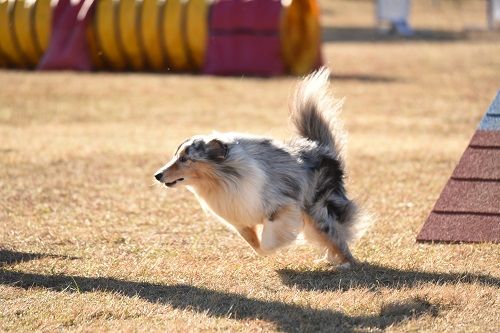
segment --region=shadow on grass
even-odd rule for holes
[[[329,79],[332,81],[356,81],[370,83],[393,83],[401,80],[397,78],[386,76],[377,75],[363,74],[332,74]]]
[[[339,27],[325,26],[322,31],[322,38],[324,42],[394,42],[417,41],[433,42],[456,41],[465,40],[469,38],[467,33],[463,32],[440,30],[418,29],[414,30],[414,35],[409,37],[404,37],[380,33],[375,27]]]
[[[35,253],[31,253],[21,252],[3,249],[0,249],[0,267],[35,260],[43,258],[54,258],[73,259],[77,259],[76,257],[72,257],[61,255],[47,254]]]
[[[9,285],[23,289],[42,288],[59,292],[72,293],[76,292],[81,293],[96,291],[116,293],[129,297],[139,297],[151,303],[158,303],[171,306],[178,309],[194,311],[216,317],[231,318],[237,320],[247,320],[258,319],[273,323],[283,332],[320,331],[355,332],[382,329],[410,318],[415,318],[426,314],[437,315],[437,307],[424,300],[418,299],[412,299],[394,304],[388,304],[381,309],[379,314],[364,316],[349,316],[339,311],[310,308],[278,301],[261,300],[234,293],[219,291],[183,284],[168,285],[144,282],[139,282],[103,277],[88,277],[64,275],[48,275],[25,273],[0,268],[0,285]]]
[[[365,263],[351,270],[333,272],[328,270],[320,271],[302,271],[287,269],[281,269],[277,271],[283,283],[288,286],[293,286],[303,290],[338,291],[345,291],[355,288],[367,288],[371,290],[375,290],[383,287],[397,289],[408,287],[413,287],[422,283],[430,283],[438,285],[445,284],[470,283],[477,283],[496,287],[500,287],[500,279],[486,275],[463,273],[439,273],[397,269],[384,267]]]

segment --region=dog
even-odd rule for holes
[[[290,117],[298,135],[287,142],[279,142],[269,138],[238,133],[217,133],[193,136],[179,145],[172,159],[155,173],[156,180],[170,188],[183,185],[194,194],[203,208],[234,228],[258,255],[266,255],[293,242],[302,235],[305,240],[320,246],[326,253],[324,260],[345,268],[357,263],[350,250],[348,244],[361,236],[369,223],[367,216],[361,212],[356,202],[348,197],[345,188],[345,168],[343,152],[344,133],[338,116],[342,103],[336,102],[328,93],[330,72],[324,67],[304,78],[298,85],[290,105]]]

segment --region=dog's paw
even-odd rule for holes
[[[328,251],[324,259],[329,263],[333,265],[338,265],[342,263],[340,257],[334,254],[333,254],[329,251]]]
[[[361,264],[362,263],[355,259],[351,259],[350,261],[342,262],[344,263],[339,263],[337,267],[338,267],[339,270],[347,270],[354,269],[360,266]]]
[[[254,247],[254,252],[257,256],[261,257],[265,257],[269,255],[271,253],[262,249],[255,249]]]
[[[319,265],[328,263],[329,262],[325,259],[327,258],[322,257],[320,258],[314,259],[313,262],[314,264]]]
[[[333,266],[339,270],[347,270],[351,269],[355,267],[359,264],[357,260],[346,261],[342,262],[340,258],[338,256],[334,256],[330,254],[326,254],[326,255],[314,260],[314,264],[319,265],[324,265],[324,264],[328,265]]]
[[[354,266],[349,262],[344,262],[346,263],[342,263],[337,265],[337,269],[342,270],[348,270],[352,268]]]
[[[331,265],[332,263],[330,259],[326,253],[325,254],[318,258],[313,260],[313,263],[317,265],[322,265],[327,264]]]

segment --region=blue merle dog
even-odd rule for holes
[[[177,149],[172,159],[155,174],[156,179],[170,188],[183,184],[195,195],[204,209],[235,229],[259,255],[264,255],[293,242],[300,237],[319,245],[326,253],[325,260],[345,268],[356,262],[347,245],[360,236],[369,223],[369,219],[359,211],[357,204],[347,196],[344,182],[345,172],[342,150],[344,137],[340,122],[337,117],[341,103],[334,103],[328,92],[329,70],[322,68],[304,79],[298,86],[291,104],[291,119],[299,135],[285,143],[268,138],[237,133],[219,133],[195,136],[182,143]]]

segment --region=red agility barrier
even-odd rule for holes
[[[277,32],[282,6],[280,0],[220,0],[215,2],[211,13],[210,30],[221,30],[230,31],[236,29],[251,31],[268,31]]]
[[[207,54],[206,65],[203,73],[217,75],[248,75],[265,76],[280,75],[284,74],[284,65],[280,57],[280,49],[279,38],[276,36],[257,36],[249,34],[231,36],[211,36]],[[259,45],[258,49],[253,45]]]
[[[244,75],[242,74],[267,76],[274,75],[282,75],[285,71],[285,66],[281,56],[281,47],[279,33],[279,28],[281,9],[281,1],[275,0],[255,0],[251,1],[239,0],[221,0],[213,5],[209,25],[209,37],[207,55],[205,64],[204,73],[218,75]]]
[[[48,48],[37,67],[37,69],[44,70],[78,70],[87,71],[93,68],[86,32],[87,26],[93,14],[94,4],[94,0],[81,0],[77,2],[73,0],[60,0],[53,12],[52,25],[52,34]]]

